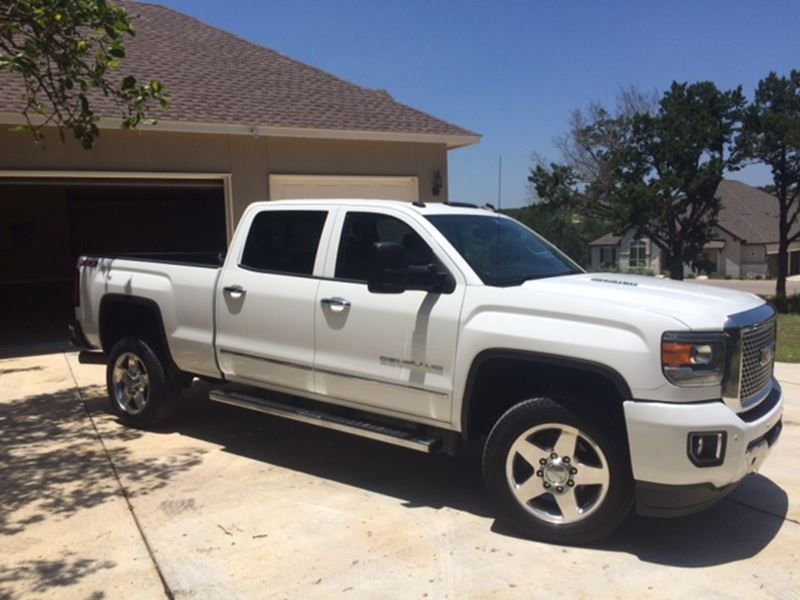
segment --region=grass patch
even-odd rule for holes
[[[776,360],[780,362],[800,363],[800,314],[778,314],[778,331]]]

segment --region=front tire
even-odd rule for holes
[[[172,376],[171,370],[147,342],[133,337],[128,337],[120,340],[113,346],[109,354],[106,372],[107,389],[113,411],[125,425],[141,428],[149,428],[164,420],[174,412],[179,392],[176,377]]]
[[[605,536],[621,524],[629,512],[633,501],[634,487],[623,433],[603,413],[587,410],[577,411],[549,398],[535,398],[513,406],[495,424],[486,441],[483,457],[483,471],[488,493],[499,511],[499,518],[524,535],[541,541],[564,544],[586,544]]]

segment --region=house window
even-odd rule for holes
[[[600,262],[602,266],[616,266],[616,248],[612,246],[610,247],[600,247]]]
[[[637,239],[632,241],[631,242],[629,248],[629,264],[630,268],[645,268],[647,265],[647,246],[645,240]]]

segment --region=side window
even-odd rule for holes
[[[262,271],[311,276],[322,231],[328,213],[324,211],[287,211],[267,210],[257,214],[251,224],[240,265],[242,267]]]
[[[377,213],[349,212],[346,216],[343,226],[336,263],[335,278],[359,281],[366,281],[368,277],[369,267],[374,244],[380,242],[391,242],[400,244],[406,248],[409,266],[425,267],[432,264],[439,265],[439,261],[427,243],[409,226],[397,218]]]

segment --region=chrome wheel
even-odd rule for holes
[[[115,362],[112,376],[114,397],[117,404],[123,412],[133,415],[138,415],[144,411],[148,403],[150,392],[149,378],[143,362],[137,355],[131,352],[123,352]]]
[[[605,455],[591,437],[572,426],[556,423],[546,423],[527,430],[513,442],[506,459],[506,478],[514,496],[521,506],[532,515],[546,522],[559,525],[577,522],[594,513],[603,503],[609,488],[610,472]]]

